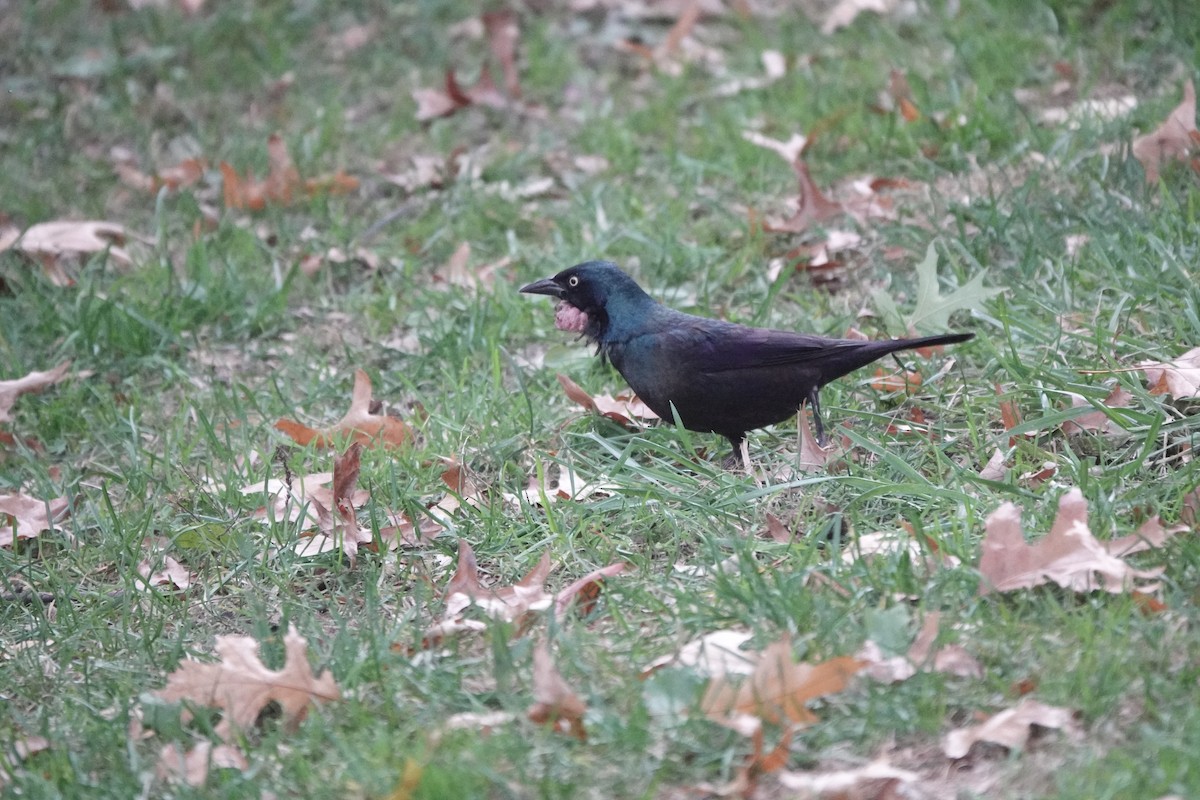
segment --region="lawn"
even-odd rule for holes
[[[1175,115],[1200,57],[1200,15],[1183,0],[897,3],[829,25],[844,2],[531,2],[509,6],[448,3],[121,2],[0,4],[0,699],[0,791],[15,797],[687,798],[839,796],[810,787],[833,773],[865,797],[1138,798],[1200,796],[1200,645],[1196,369],[1175,361],[1200,343],[1200,166],[1184,120],[1183,156],[1150,163],[1135,141]],[[905,352],[832,383],[821,392],[834,447],[821,453],[788,422],[750,435],[751,471],[723,469],[726,441],[636,414],[621,376],[555,323],[553,303],[518,288],[595,257],[616,261],[663,303],[702,316],[836,337],[975,331],[976,339],[935,353]],[[607,416],[568,397],[559,375],[593,398],[618,397]],[[31,392],[6,383],[63,366]],[[955,751],[988,721],[1003,731]],[[1051,533],[1061,501],[1075,513]],[[1138,553],[1107,543],[1133,535]]]

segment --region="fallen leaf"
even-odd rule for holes
[[[336,441],[345,438],[368,445],[378,444],[384,447],[400,447],[411,441],[412,433],[408,426],[398,418],[371,412],[372,398],[372,387],[370,379],[364,370],[358,369],[355,373],[355,379],[350,407],[347,413],[338,423],[325,429],[317,430],[287,419],[278,420],[275,427],[303,446],[311,444],[319,448],[334,446]]]
[[[229,162],[222,161],[219,166],[223,182],[223,197],[225,208],[262,211],[268,203],[286,205],[301,195],[309,196],[322,193],[343,194],[355,190],[358,185],[357,179],[340,172],[303,181],[291,157],[285,141],[280,134],[274,133],[268,139],[267,146],[269,167],[267,177],[260,181],[251,172],[242,177]]]
[[[543,472],[540,478],[537,474],[530,477],[526,489],[519,493],[503,493],[503,500],[511,506],[519,508],[526,504],[540,506],[544,503],[552,503],[562,500],[570,500],[582,502],[596,496],[603,497],[611,496],[620,487],[601,474],[590,481],[569,465],[563,464],[558,466],[558,474],[556,478],[552,478],[548,470]]]
[[[504,77],[505,91],[497,88],[489,65],[484,63],[475,86],[465,88],[459,83],[453,68],[446,69],[443,89],[418,88],[411,91],[411,95],[417,104],[416,120],[425,121],[450,115],[462,109],[475,105],[529,112],[539,111],[535,106],[517,103],[521,93],[515,59],[515,52],[519,34],[516,15],[509,10],[482,14],[482,23],[488,38],[492,57],[499,66]]]
[[[704,635],[685,644],[678,652],[655,659],[642,670],[642,676],[646,677],[664,666],[680,666],[692,669],[699,674],[711,678],[715,678],[727,675],[749,675],[753,673],[760,657],[759,652],[742,649],[754,636],[751,632],[732,630],[718,630]]]
[[[315,677],[307,660],[307,641],[290,625],[284,640],[286,656],[284,667],[279,670],[270,670],[260,661],[258,641],[248,636],[217,636],[215,649],[221,661],[215,664],[186,659],[168,677],[167,686],[153,694],[168,702],[185,701],[221,710],[222,718],[214,730],[223,741],[231,743],[239,733],[249,730],[265,707],[271,703],[277,704],[287,725],[294,728],[306,716],[309,705],[315,701],[330,701],[340,699],[340,692],[332,675],[327,671]]]
[[[1097,409],[1062,423],[1062,430],[1069,436],[1076,436],[1091,433],[1110,438],[1126,436],[1128,432],[1123,428],[1103,410]],[[1106,408],[1128,407],[1133,399],[1133,395],[1118,385],[1099,404]],[[1083,396],[1071,393],[1072,407],[1078,408],[1096,405]]]
[[[1057,729],[1073,734],[1079,731],[1074,711],[1061,707],[1051,706],[1026,697],[1014,708],[999,712],[982,724],[953,730],[944,737],[942,744],[943,752],[950,758],[964,758],[976,742],[985,742],[996,744],[1012,750],[1021,750],[1026,746],[1034,727]]]
[[[468,268],[471,251],[470,243],[462,242],[447,262],[435,270],[433,274],[434,280],[447,288],[453,287],[474,291],[484,288],[489,288],[493,285],[497,272],[507,267],[511,262],[511,258],[506,257],[473,270]]]
[[[1187,399],[1200,397],[1200,346],[1192,349],[1170,362],[1160,362],[1149,360],[1139,362],[1137,367],[1145,372],[1151,394],[1168,394],[1178,399]]]
[[[615,397],[607,394],[592,396],[566,376],[560,373],[556,377],[569,398],[586,409],[626,426],[631,426],[637,421],[654,421],[660,418],[634,394],[620,394]]]
[[[567,733],[584,742],[587,736],[582,720],[587,706],[568,685],[556,668],[545,640],[540,640],[535,647],[533,655],[533,693],[535,702],[527,711],[528,718],[535,723],[549,725],[558,731]]]
[[[311,495],[308,500],[317,516],[318,528],[310,534],[303,534],[293,548],[298,555],[311,556],[340,549],[347,558],[351,567],[355,566],[359,545],[372,542],[372,532],[358,523],[355,506],[365,501],[366,493],[355,489],[360,469],[363,446],[361,442],[355,442],[334,462],[331,503],[327,506]]]
[[[134,259],[124,245],[131,240],[149,243],[149,240],[131,232],[120,224],[102,221],[54,221],[36,224],[28,228],[17,238],[5,237],[9,246],[0,249],[13,249],[32,258],[41,264],[51,282],[58,286],[71,286],[74,281],[65,271],[64,258],[104,252],[116,263],[122,266],[131,266]]]
[[[495,588],[483,586],[480,580],[474,551],[466,541],[459,539],[458,566],[446,589],[444,619],[450,620],[458,617],[470,607],[476,607],[486,616],[507,622],[521,622],[530,615],[548,609],[555,600],[543,587],[552,566],[548,552],[544,553],[535,567],[518,582],[510,586]]]
[[[798,412],[798,433],[800,441],[797,457],[797,468],[799,472],[807,474],[828,471],[830,466],[844,459],[852,446],[848,438],[833,436],[827,447],[823,447],[817,440],[812,430],[809,419],[810,409],[806,403]]]
[[[979,590],[980,595],[995,591],[1005,592],[1052,582],[1067,589],[1078,592],[1101,590],[1113,593],[1135,590],[1145,593],[1153,592],[1158,584],[1140,584],[1136,582],[1156,578],[1164,568],[1137,569],[1121,560],[1122,556],[1161,545],[1169,537],[1182,530],[1182,526],[1170,529],[1152,528],[1143,536],[1126,537],[1108,542],[1097,541],[1088,527],[1087,503],[1079,489],[1074,488],[1060,498],[1058,512],[1049,534],[1033,544],[1026,544],[1022,530],[1020,509],[1007,501],[987,518],[979,568],[982,578]]]
[[[1132,154],[1143,166],[1147,183],[1153,183],[1158,180],[1163,163],[1168,161],[1185,160],[1200,144],[1197,138],[1196,111],[1196,96],[1193,81],[1189,78],[1185,83],[1182,101],[1159,127],[1150,133],[1133,139]]]
[[[758,146],[774,151],[791,164],[795,164],[803,153],[809,143],[809,138],[799,133],[793,134],[786,142],[769,137],[753,130],[746,130],[742,132],[742,139]]]
[[[632,566],[622,562],[617,562],[592,571],[558,592],[555,597],[555,615],[561,621],[573,607],[582,615],[590,615],[607,579],[632,570]]]
[[[700,706],[710,719],[745,734],[754,732],[765,722],[776,724],[809,725],[819,719],[804,706],[809,700],[843,690],[851,677],[865,665],[852,657],[838,657],[815,665],[793,662],[790,641],[786,637],[764,649],[753,672],[736,689],[726,676],[718,676],[710,681]]]
[[[869,385],[877,391],[893,393],[898,392],[910,393],[919,388],[922,382],[922,377],[920,373],[910,371],[896,372],[887,372],[882,368],[877,368]]]
[[[930,612],[927,616],[906,654],[902,656],[885,656],[879,645],[869,639],[855,657],[865,664],[863,674],[883,683],[896,683],[906,680],[922,670],[954,674],[962,677],[983,678],[983,670],[978,661],[959,645],[951,644],[934,651],[933,646],[939,633],[940,612]]]
[[[34,371],[18,379],[0,381],[0,423],[12,421],[11,410],[16,400],[20,395],[28,393],[36,393],[64,379],[71,361],[65,361],[49,371]]]
[[[794,214],[786,220],[764,222],[763,229],[768,232],[803,233],[814,225],[845,213],[845,208],[841,203],[831,200],[824,195],[811,177],[807,164],[802,158],[796,158],[791,163],[799,183],[799,194],[797,200],[797,208]]]
[[[891,330],[908,332],[917,331],[933,333],[945,331],[949,328],[950,316],[958,311],[980,309],[986,300],[1003,292],[1001,288],[987,288],[983,286],[986,270],[979,272],[965,284],[947,295],[941,294],[937,272],[938,256],[935,243],[931,242],[928,247],[924,259],[915,266],[918,282],[916,305],[910,314],[902,315],[893,299],[883,289],[873,293],[873,301],[880,315]]]
[[[0,494],[0,547],[11,547],[15,540],[37,538],[42,532],[60,530],[56,524],[68,514],[68,499],[65,497],[43,500],[19,492],[15,494]],[[74,539],[68,532],[62,531],[70,541]]]
[[[1004,452],[996,448],[986,465],[980,470],[979,475],[982,479],[999,482],[1004,481],[1008,473],[1007,460]]]
[[[170,556],[163,555],[160,564],[156,564],[149,558],[144,558],[138,565],[137,570],[140,580],[136,581],[136,585],[143,590],[160,587],[182,591],[190,587],[192,580],[192,574],[176,560]]]

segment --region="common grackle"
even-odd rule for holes
[[[618,369],[641,400],[663,419],[673,420],[672,405],[685,428],[722,435],[732,443],[736,460],[748,431],[781,422],[796,414],[805,401],[812,409],[818,442],[825,442],[818,395],[820,387],[892,352],[918,347],[961,342],[973,338],[973,333],[946,334],[912,339],[870,341],[835,339],[798,333],[750,327],[686,314],[666,307],[654,300],[628,275],[609,261],[588,261],[522,287],[520,292],[557,297],[556,324],[560,329],[582,333]]]

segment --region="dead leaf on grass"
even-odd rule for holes
[[[659,416],[635,395],[623,393],[614,397],[607,394],[592,396],[566,376],[560,373],[556,377],[569,398],[589,411],[609,418],[622,425],[631,426],[638,422],[659,420]]]
[[[809,725],[819,720],[805,705],[809,701],[825,695],[842,691],[850,680],[865,664],[852,657],[838,657],[815,665],[793,661],[790,641],[786,637],[764,649],[753,672],[737,688],[724,676],[719,676],[710,681],[700,706],[710,719],[748,736],[761,728],[763,722],[781,725]]]
[[[898,800],[902,798],[923,796],[918,789],[923,779],[921,775],[894,767],[883,761],[875,761],[863,766],[845,769],[801,772],[795,771],[782,771],[776,777],[783,788],[798,793],[794,798],[806,800]]]
[[[962,758],[968,755],[973,745],[978,742],[993,743],[1012,750],[1023,750],[1036,727],[1062,730],[1072,735],[1080,732],[1075,712],[1066,708],[1047,705],[1026,696],[1016,707],[995,714],[984,723],[952,731],[943,738],[942,751],[950,758]]]
[[[332,478],[331,502],[328,506],[310,495],[309,503],[316,515],[318,526],[316,531],[303,534],[292,548],[300,556],[312,556],[340,549],[347,558],[351,567],[355,566],[359,545],[370,543],[372,539],[372,532],[359,524],[355,506],[365,501],[367,493],[356,488],[360,468],[363,445],[356,441],[340,456],[335,460]]]
[[[36,538],[46,531],[61,531],[69,540],[74,541],[70,533],[57,527],[59,522],[67,515],[69,502],[66,497],[43,500],[19,492],[0,495],[0,547],[11,547],[16,540]]]
[[[445,288],[457,288],[475,291],[482,289],[491,289],[497,273],[510,265],[513,260],[508,256],[472,270],[468,267],[471,251],[470,243],[462,242],[447,262],[436,269],[433,274],[434,282]]]
[[[372,387],[370,379],[364,370],[358,369],[355,373],[355,379],[349,411],[339,422],[330,427],[318,430],[287,419],[280,419],[274,426],[303,446],[312,445],[320,448],[333,446],[338,440],[348,438],[353,442],[386,447],[398,447],[406,445],[412,438],[411,429],[399,418],[372,412]]]
[[[922,670],[947,673],[964,677],[983,678],[983,667],[960,645],[952,644],[943,646],[935,652],[933,648],[939,632],[940,612],[931,612],[926,617],[925,621],[905,655],[887,657],[874,641],[868,640],[855,656],[865,664],[864,674],[882,683],[896,683],[906,680]]]
[[[679,666],[691,668],[699,674],[711,678],[715,678],[727,675],[749,675],[753,673],[760,657],[760,652],[742,649],[753,637],[752,632],[733,630],[718,630],[704,635],[685,644],[678,652],[655,659],[642,670],[643,679],[664,666]]]
[[[229,162],[222,161],[219,166],[223,182],[223,200],[226,208],[261,212],[268,204],[287,205],[301,197],[323,194],[346,194],[358,189],[358,180],[341,171],[304,180],[295,166],[286,143],[279,133],[270,135],[267,144],[269,170],[266,179],[259,180],[249,171],[243,178]]]
[[[1098,409],[1079,416],[1063,423],[1062,429],[1069,437],[1090,433],[1111,439],[1127,436],[1128,432],[1115,421],[1103,410]],[[1130,406],[1134,396],[1118,384],[1099,404],[1106,408],[1121,408]],[[1073,408],[1094,407],[1094,403],[1081,395],[1070,393]]]
[[[839,0],[835,6],[831,9],[821,27],[821,34],[828,35],[852,24],[859,15],[864,12],[870,12],[882,15],[890,13],[898,4],[898,0]]]
[[[1159,127],[1150,133],[1135,138],[1132,145],[1133,156],[1143,165],[1147,184],[1157,182],[1164,162],[1185,160],[1200,147],[1200,135],[1197,131],[1196,118],[1196,95],[1193,81],[1189,78],[1185,83],[1182,101]]]
[[[1172,361],[1162,362],[1147,360],[1138,363],[1137,367],[1145,373],[1151,394],[1168,394],[1177,399],[1191,399],[1200,397],[1200,347],[1195,347]]]
[[[217,636],[215,648],[220,663],[207,663],[186,659],[169,675],[166,687],[153,693],[167,702],[185,701],[221,710],[222,718],[214,730],[223,741],[230,743],[242,732],[248,731],[268,704],[275,703],[280,709],[286,725],[294,728],[303,720],[312,702],[339,700],[341,695],[333,676],[327,671],[315,677],[308,662],[306,640],[290,625],[284,640],[286,658],[282,670],[271,670],[260,661],[258,641],[248,636]]]
[[[1159,576],[1164,568],[1138,569],[1121,560],[1123,556],[1159,546],[1185,526],[1164,529],[1155,517],[1134,534],[1107,542],[1098,541],[1089,530],[1087,503],[1079,489],[1074,488],[1060,498],[1059,509],[1049,534],[1033,544],[1026,544],[1022,530],[1020,509],[1012,503],[1005,503],[987,518],[979,568],[981,575],[979,593],[983,595],[995,591],[1004,592],[1053,583],[1075,592],[1103,591],[1118,593],[1135,590],[1147,595],[1157,589],[1158,583],[1139,583]]]
[[[587,709],[586,705],[565,681],[557,669],[545,641],[541,639],[535,647],[533,658],[533,693],[535,702],[527,711],[528,718],[538,724],[551,725],[554,730],[571,735],[583,742],[587,737],[582,719]]]
[[[102,221],[53,221],[33,225],[16,239],[6,238],[9,242],[7,247],[23,253],[41,264],[51,282],[58,286],[71,286],[75,281],[66,272],[65,259],[105,252],[117,264],[124,267],[132,266],[134,260],[126,245],[129,240],[150,243],[148,239],[132,232],[120,224]]]
[[[0,381],[0,423],[12,421],[11,410],[17,398],[23,394],[40,392],[50,386],[63,380],[66,376],[71,361],[65,361],[48,371],[33,371],[20,378],[9,380]]]

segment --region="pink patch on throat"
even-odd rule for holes
[[[555,308],[555,324],[558,329],[568,331],[583,333],[587,329],[588,319],[587,314],[565,301],[561,301]]]

